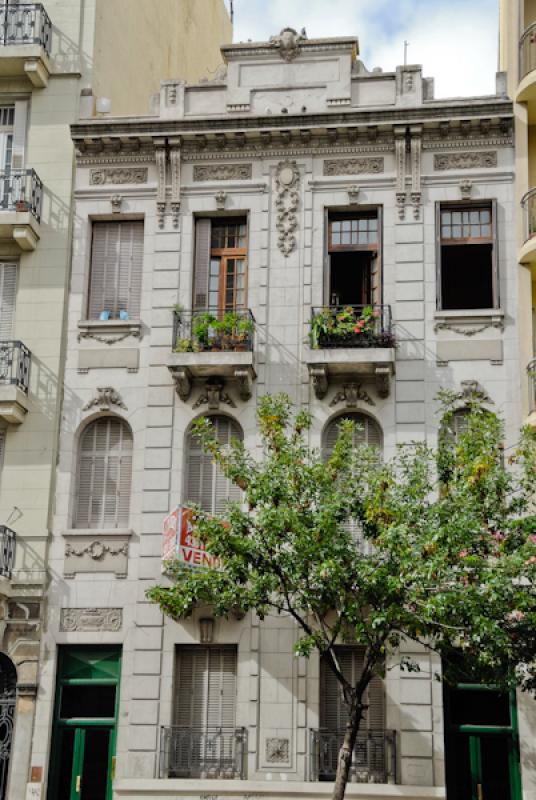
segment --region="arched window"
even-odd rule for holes
[[[382,450],[382,432],[380,427],[377,422],[367,415],[356,412],[351,412],[335,418],[327,426],[324,433],[323,452],[325,458],[328,458],[332,451],[338,438],[340,425],[343,420],[351,420],[355,425],[353,440],[354,446],[365,445],[372,447],[377,448],[380,455]]]
[[[131,431],[125,422],[115,417],[103,417],[91,423],[84,431],[80,441],[78,471],[78,488],[75,513],[75,528],[119,528],[128,526],[131,485],[132,457],[133,442]]]
[[[241,490],[224,476],[220,468],[214,463],[210,454],[204,452],[196,437],[189,433],[186,439],[186,501],[197,504],[204,510],[210,513],[219,514],[225,512],[225,505],[227,501],[241,501]],[[233,420],[225,416],[213,416],[209,418],[214,426],[217,439],[222,445],[229,446],[232,439],[243,440],[243,434],[239,425]]]
[[[7,788],[10,756],[12,743],[16,697],[17,673],[14,665],[7,655],[0,653],[0,800],[4,800],[7,796]]]

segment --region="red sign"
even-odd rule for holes
[[[207,552],[205,543],[194,536],[193,521],[193,511],[186,507],[177,506],[164,520],[163,527],[163,538],[162,557],[163,561],[177,560],[191,567],[221,567],[221,561]]]

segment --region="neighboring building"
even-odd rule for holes
[[[109,54],[124,45],[130,29],[139,30],[147,18],[139,3],[110,0],[51,0],[43,4],[1,0],[0,5],[0,603],[2,617],[0,651],[0,800],[25,798],[28,780],[41,783],[39,770],[31,772],[30,749],[39,676],[39,650],[45,588],[50,577],[46,564],[57,452],[64,349],[62,337],[71,253],[71,208],[74,152],[69,125],[79,118],[80,96],[84,89],[84,114],[92,113],[92,68],[99,66],[97,90],[108,91],[107,69],[111,69]],[[148,100],[141,76],[151,72],[143,60],[157,64],[160,53],[183,43],[188,52],[185,35],[158,21],[145,31],[143,57],[137,54],[137,65],[129,64],[130,80],[125,106],[136,112]],[[230,33],[223,0],[203,2],[203,14],[213,12],[213,25],[203,42],[204,56],[195,62],[198,75],[206,62],[207,75],[220,57],[218,46]],[[126,21],[119,43],[114,30],[101,24],[113,7],[117,22]],[[194,27],[203,27],[194,5],[187,2]],[[165,3],[169,15],[178,1]],[[94,53],[97,40],[100,55]]]
[[[106,797],[127,798],[232,797],[325,797],[334,773],[341,718],[336,690],[320,662],[293,657],[297,628],[285,617],[213,619],[207,607],[182,622],[165,619],[144,593],[162,577],[162,527],[166,518],[166,549],[177,521],[171,510],[189,500],[217,513],[233,491],[189,434],[193,419],[210,413],[223,442],[240,435],[250,449],[259,445],[255,406],[262,393],[283,390],[313,413],[312,444],[330,450],[342,414],[362,420],[364,437],[389,458],[398,443],[421,438],[434,443],[440,423],[436,395],[441,386],[457,390],[462,414],[465,398],[475,390],[506,419],[507,444],[515,443],[520,422],[518,298],[520,289],[515,238],[511,226],[515,205],[512,106],[500,76],[496,96],[435,101],[432,82],[414,65],[398,67],[395,73],[369,72],[358,59],[355,38],[309,39],[288,29],[270,41],[224,46],[227,73],[195,86],[168,79],[161,86],[159,111],[151,118],[93,119],[73,126],[77,162],[64,395],[47,601],[49,610],[32,766],[42,770],[47,800],[71,798],[77,786]],[[467,689],[451,692],[445,721],[442,687],[432,676],[440,665],[432,654],[407,642],[403,647],[422,666],[419,674],[391,670],[369,690],[370,710],[352,773],[352,783],[376,783],[374,797],[442,798],[447,778],[457,800],[472,797],[463,787],[487,787],[483,798],[520,799],[515,702]],[[358,336],[324,335],[315,320],[335,317],[342,307],[348,319],[365,320],[367,348]],[[536,779],[533,737],[520,728],[526,800]],[[349,674],[359,669],[360,649],[347,648],[340,655]],[[459,736],[462,723],[475,723],[470,739]],[[356,784],[348,795],[371,795]],[[204,558],[190,548],[188,558]]]

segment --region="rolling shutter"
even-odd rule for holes
[[[174,725],[199,730],[211,730],[217,728],[233,729],[235,727],[237,654],[235,647],[181,647],[177,649],[176,664],[176,671]]]
[[[326,663],[322,660],[320,678],[320,727],[329,731],[344,731],[346,725],[347,715],[338,682]],[[365,703],[368,707],[362,725],[361,731],[383,731],[385,723],[385,695],[383,682],[381,678],[374,676],[365,694]],[[339,647],[336,651],[343,674],[354,686],[363,670],[364,647]]]
[[[111,318],[119,318],[121,311],[126,311],[130,319],[140,319],[141,285],[143,261],[144,227],[142,220],[131,222],[98,222],[93,224],[93,233],[89,298],[89,319],[99,319],[102,311],[108,311]]]
[[[194,309],[198,310],[208,308],[208,291],[210,258],[211,236],[211,219],[197,219],[195,225],[195,254],[194,277]]]
[[[126,424],[117,418],[100,418],[89,425],[82,436],[80,445],[75,527],[84,528],[119,528],[128,526],[131,483],[132,461],[132,436]]]
[[[11,340],[13,333],[13,327],[16,295],[17,279],[17,264],[9,263],[0,263],[0,340]]]
[[[221,470],[212,460],[210,454],[204,452],[199,442],[192,434],[188,434],[186,445],[186,498],[187,502],[198,504],[204,511],[220,514],[224,513],[227,501],[240,501],[241,495],[240,489],[224,476]],[[215,416],[210,418],[215,428],[215,433],[218,440],[222,445],[229,446],[233,438],[242,440],[243,436],[240,426],[234,421],[227,417],[221,416]]]

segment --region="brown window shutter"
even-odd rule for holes
[[[13,328],[15,308],[17,281],[17,264],[13,263],[0,263],[0,340],[10,340],[13,335]]]
[[[230,500],[239,501],[241,497],[241,492],[239,488],[224,476],[221,470],[212,460],[210,454],[204,452],[195,436],[188,433],[186,447],[187,455],[186,462],[187,466],[186,497],[187,502],[198,504],[204,510],[210,513],[224,514],[226,502]],[[213,416],[211,420],[215,428],[216,437],[221,444],[229,446],[232,439],[243,439],[243,434],[241,428],[236,422],[225,416]]]
[[[320,727],[332,731],[344,731],[347,719],[347,713],[343,701],[339,683],[324,659],[321,663],[320,686]],[[383,731],[385,724],[385,693],[383,681],[380,677],[373,677],[365,694],[364,700],[368,708],[362,724],[362,731]],[[363,670],[364,647],[339,647],[335,649],[343,675],[355,686]]]
[[[336,418],[329,423],[324,435],[324,457],[329,458],[337,440],[339,433],[339,427],[341,422],[346,419],[353,421],[356,425],[354,432],[354,446],[364,445],[377,448],[380,453],[382,449],[382,432],[380,427],[376,421],[364,414],[356,413],[350,413]]]
[[[195,226],[195,255],[194,278],[194,309],[203,309],[208,307],[208,289],[210,258],[211,234],[211,219],[197,219]]]
[[[174,725],[199,730],[222,728],[229,729],[235,728],[237,655],[235,647],[178,647],[176,656]]]
[[[80,443],[75,527],[84,528],[119,528],[128,526],[131,484],[132,458],[132,435],[126,424],[117,418],[109,417],[99,419],[89,425],[83,434]]]
[[[131,222],[98,222],[93,224],[93,234],[89,299],[89,319],[99,319],[102,311],[109,311],[112,318],[119,318],[119,311],[127,311],[130,319],[139,319],[140,309],[143,260],[144,226],[141,220]]]

